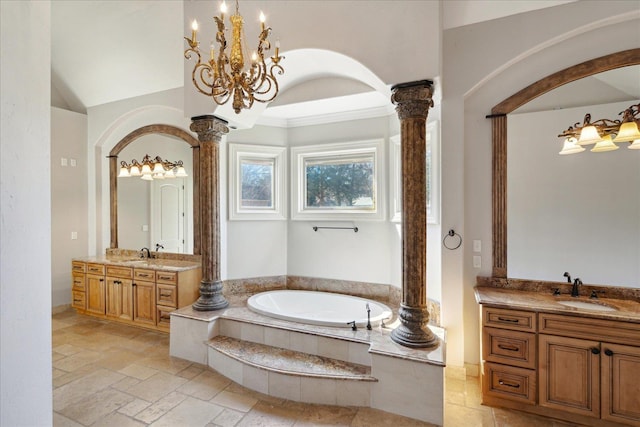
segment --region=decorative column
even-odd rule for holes
[[[199,289],[200,297],[193,305],[193,309],[199,311],[211,311],[226,308],[229,304],[222,294],[223,285],[220,279],[220,211],[219,182],[219,144],[223,135],[229,132],[226,121],[211,115],[192,117],[191,131],[196,132],[200,143],[200,184],[199,188],[200,200],[200,230],[193,230],[201,233],[202,278]]]
[[[428,327],[429,315],[427,307],[426,276],[427,189],[426,182],[426,124],[429,108],[433,106],[432,95],[432,81],[424,80],[392,86],[391,100],[395,104],[401,127],[402,197],[402,252],[403,258],[402,301],[398,313],[400,324],[391,334],[391,339],[400,345],[416,348],[430,347],[438,344],[437,338]]]

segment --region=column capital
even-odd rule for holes
[[[192,122],[190,126],[190,130],[197,133],[199,142],[220,142],[222,136],[229,132],[228,122],[213,115],[205,115],[201,116],[192,117]]]
[[[428,114],[429,108],[433,107],[433,102],[432,98],[433,92],[433,82],[429,80],[422,80],[420,81],[405,83],[395,85],[391,88],[392,92],[391,99],[392,103],[396,106],[397,113],[400,120],[411,118],[421,118],[426,120]]]

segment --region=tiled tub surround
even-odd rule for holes
[[[436,327],[431,327],[441,340],[438,346],[430,351],[403,347],[390,340],[389,335],[394,326],[377,327],[372,330],[324,327],[300,324],[271,318],[250,311],[244,303],[249,295],[231,295],[229,308],[215,312],[198,312],[188,307],[172,312],[170,355],[209,366],[241,385],[271,396],[309,403],[370,407],[439,425],[443,424],[444,369],[445,359],[444,331]],[[288,362],[278,362],[274,355],[286,357]]]
[[[291,290],[303,290],[339,293],[370,299],[384,303],[395,311],[400,306],[401,298],[401,289],[391,285],[363,282],[299,276],[281,276],[260,277],[252,278],[225,280],[223,284],[223,293],[227,299],[234,298],[234,295],[252,294],[265,291],[286,289]],[[427,305],[430,315],[429,325],[440,326],[440,302],[428,298]]]

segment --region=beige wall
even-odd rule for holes
[[[52,424],[51,286],[50,113],[50,1],[1,1],[0,6],[0,91],[1,95],[0,120],[0,329],[0,426],[44,426]]]
[[[87,150],[86,144],[87,132],[87,116],[53,107],[51,111],[51,220],[52,224],[51,239],[52,256],[51,261],[52,293],[52,307],[71,304],[71,274],[70,263],[72,258],[86,256],[88,249]],[[72,232],[77,233],[77,238],[72,240]],[[61,163],[66,160],[66,167]]]
[[[594,2],[574,3],[445,31],[444,40],[442,156],[443,229],[450,224],[461,229],[466,242],[460,252],[443,251],[443,323],[448,329],[448,363],[457,364],[464,362],[474,364],[479,363],[479,315],[473,292],[477,275],[491,275],[491,123],[485,117],[494,105],[526,86],[554,72],[589,59],[640,45],[638,1],[618,1]],[[470,242],[475,239],[482,240],[482,269],[473,269],[473,254]]]

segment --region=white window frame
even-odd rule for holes
[[[371,140],[297,147],[291,147],[291,168],[292,172],[291,187],[292,198],[291,211],[291,220],[320,220],[324,221],[363,220],[375,220],[380,221],[385,219],[386,204],[385,193],[385,173],[383,149],[384,149],[384,139]],[[361,155],[359,154],[373,154],[374,164],[374,195],[375,205],[374,209],[360,209],[354,208],[342,209],[338,208],[324,209],[305,209],[306,191],[306,179],[305,162],[309,160],[320,159],[333,156]]]
[[[229,220],[286,220],[286,204],[287,196],[286,173],[286,147],[238,144],[229,144]],[[273,160],[274,165],[272,194],[274,203],[272,208],[259,207],[255,208],[242,207],[241,200],[242,195],[241,164],[242,160]]]
[[[430,146],[431,166],[430,174],[426,179],[430,181],[431,187],[430,199],[429,202],[431,209],[427,211],[427,224],[438,224],[440,220],[440,153],[439,124],[437,120],[426,124],[426,144]],[[392,178],[390,183],[391,201],[390,205],[392,222],[402,222],[402,202],[401,151],[401,141],[399,135],[390,138],[391,163],[390,168],[390,173]]]

